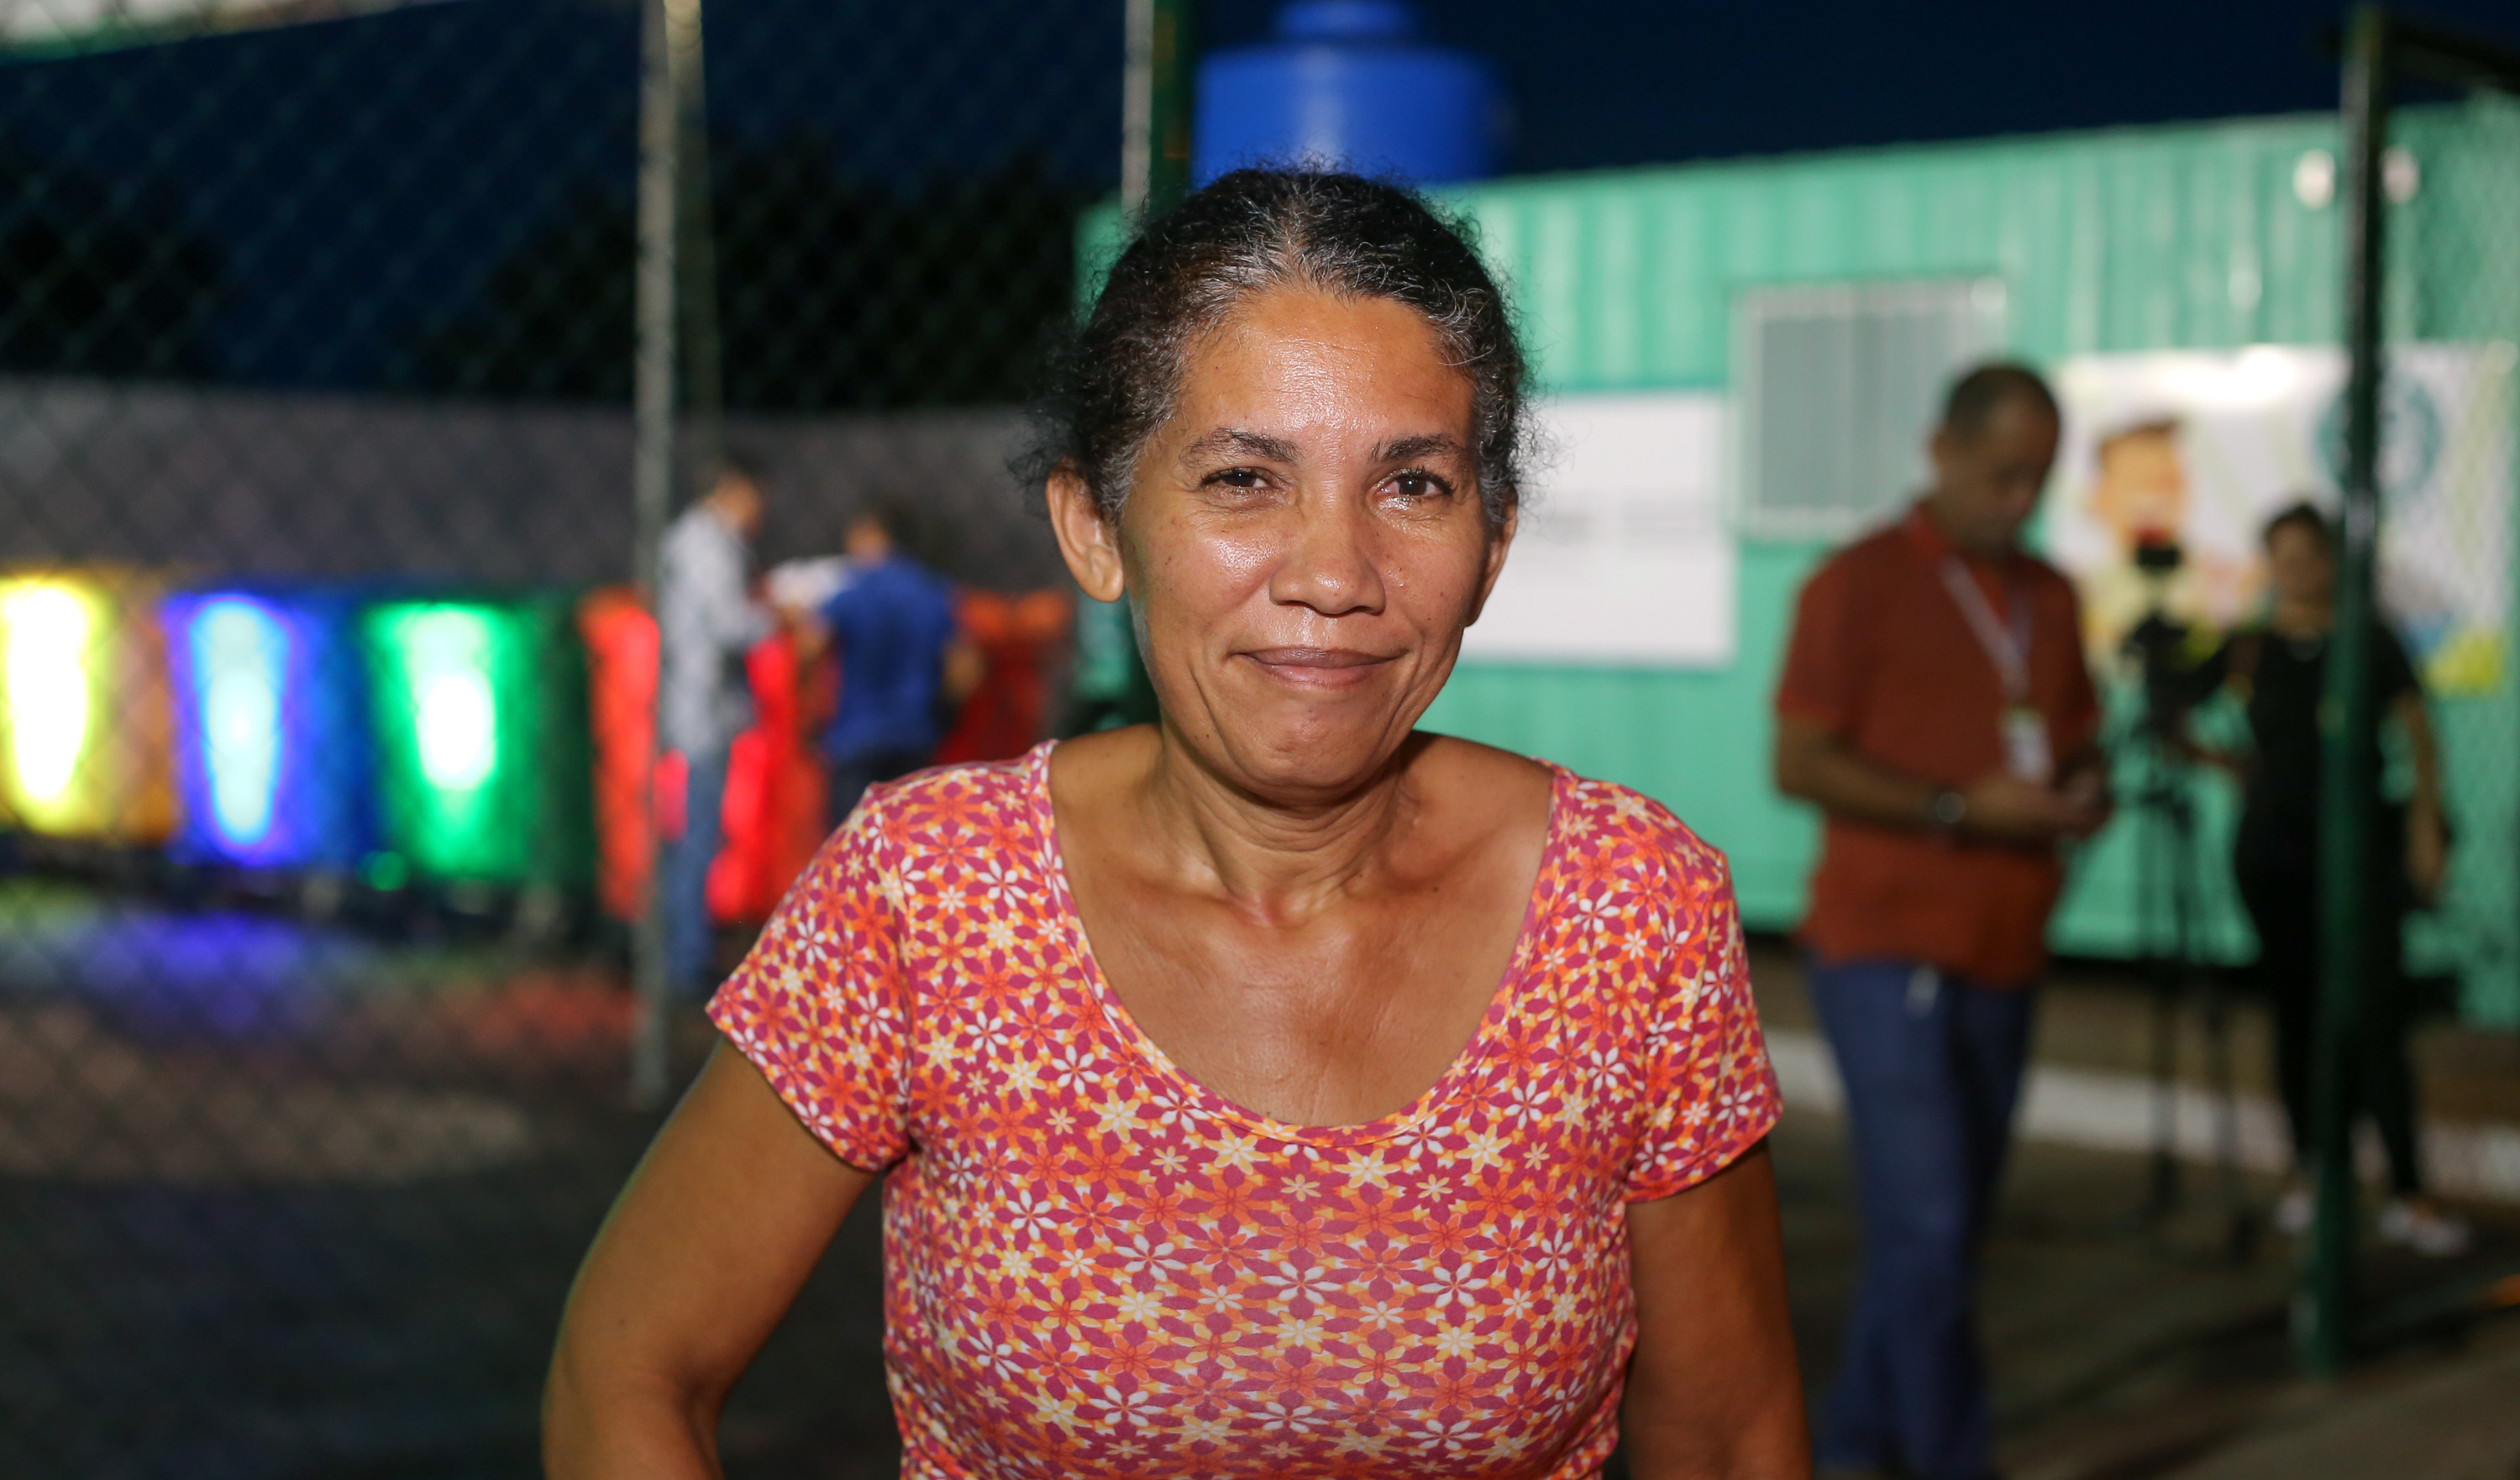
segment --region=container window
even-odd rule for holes
[[[2002,281],[1991,278],[1796,286],[1751,290],[1739,295],[1736,310],[1738,385],[1741,411],[1740,516],[1745,535],[1777,539],[1840,538],[1883,519],[1921,490],[1927,473],[1924,443],[1950,380],[2003,347],[2004,291]]]

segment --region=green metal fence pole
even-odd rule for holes
[[[1161,212],[1188,194],[1191,176],[1192,115],[1195,89],[1196,0],[1128,0],[1124,100],[1122,192],[1124,209],[1133,217]]]
[[[2376,6],[2363,6],[2354,16],[2344,74],[2348,376],[2345,393],[2346,462],[2331,640],[2324,677],[2319,871],[2322,918],[2314,1118],[2317,1206],[2303,1279],[2297,1336],[2302,1362],[2316,1375],[2339,1374],[2352,1353],[2357,1180],[2351,1150],[2352,1082],[2363,976],[2370,964],[2373,795],[2378,758],[2371,667],[2375,557],[2380,515],[2378,486],[2385,208],[2382,171],[2389,120],[2390,18]]]
[[[1122,143],[1122,206],[1132,224],[1159,214],[1183,199],[1190,191],[1192,112],[1195,94],[1196,0],[1128,0]],[[1075,705],[1079,714],[1100,715],[1090,723],[1149,723],[1157,717],[1157,704],[1131,628],[1119,645],[1126,668],[1117,691]],[[1087,623],[1119,621],[1126,609],[1079,608],[1080,635]]]
[[[643,64],[637,212],[636,336],[633,402],[633,494],[636,578],[655,611],[661,544],[673,505],[679,344],[680,237],[688,217],[682,183],[682,157],[698,85],[700,0],[643,0]],[[649,860],[641,909],[633,939],[633,973],[638,1011],[632,1046],[630,1096],[644,1109],[662,1105],[670,1089],[670,991],[657,885],[662,861],[653,796],[642,810]]]

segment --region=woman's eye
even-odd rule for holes
[[[1417,471],[1394,474],[1389,484],[1399,497],[1413,501],[1444,496],[1451,492],[1450,485],[1432,473]]]
[[[1239,490],[1255,490],[1267,486],[1267,475],[1259,470],[1248,468],[1235,468],[1221,471],[1210,474],[1202,480],[1205,485]]]

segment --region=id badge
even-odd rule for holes
[[[2036,709],[2025,705],[2014,705],[2003,710],[2002,727],[2006,771],[2016,779],[2046,785],[2053,780],[2053,763],[2045,717]]]

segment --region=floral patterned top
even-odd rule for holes
[[[1636,1335],[1623,1207],[1677,1192],[1719,1170],[1770,1130],[1780,1104],[1757,1025],[1726,862],[1660,806],[1628,789],[1554,771],[1551,821],[1535,889],[1502,984],[1468,1046],[1415,1105],[1364,1126],[1294,1127],[1240,1108],[1182,1073],[1135,1023],[1100,974],[1065,881],[1050,804],[1048,744],[1015,761],[928,771],[871,792],[797,885],[709,1011],[802,1121],[849,1164],[891,1171],[884,1196],[887,1368],[910,1477],[1592,1476],[1613,1449],[1625,1364]]]

